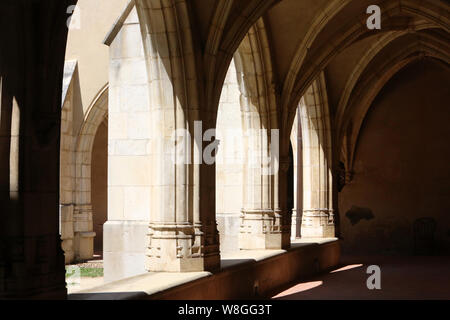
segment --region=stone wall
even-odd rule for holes
[[[340,192],[339,202],[344,251],[355,253],[412,253],[414,245],[413,223],[419,217],[432,217],[437,223],[435,238],[437,251],[449,252],[450,244],[450,173],[448,165],[450,161],[450,152],[449,143],[450,135],[448,102],[450,98],[448,87],[450,80],[450,72],[438,62],[426,60],[409,66],[394,77],[382,91],[372,105],[364,124],[356,151],[354,180]]]

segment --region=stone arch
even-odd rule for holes
[[[206,89],[206,97],[207,101],[212,101],[212,105],[216,106],[219,100],[223,81],[227,72],[230,62],[243,39],[251,28],[257,23],[268,9],[278,1],[272,0],[267,1],[261,0],[251,0],[245,2],[219,1],[214,13],[211,23],[205,48],[204,63],[206,72],[205,76],[207,84]],[[234,16],[232,15],[234,7],[238,7],[242,5],[242,8],[238,8],[239,12]]]
[[[359,79],[360,84],[355,90],[349,100],[344,117],[346,120],[341,127],[338,133],[338,148],[341,152],[341,156],[345,154],[344,160],[345,160],[346,171],[351,175],[353,168],[353,162],[360,130],[365,117],[373,101],[383,87],[393,76],[407,65],[424,57],[432,57],[445,62],[448,65],[450,61],[447,44],[432,37],[423,37],[422,39],[407,47],[382,66],[376,70],[375,74],[366,71],[365,75]]]
[[[79,255],[79,259],[83,260],[92,258],[94,251],[93,243],[95,235],[93,231],[93,218],[91,193],[92,161],[92,153],[94,141],[97,130],[108,115],[108,83],[99,92],[91,104],[86,113],[75,143],[75,160],[74,193],[73,197],[74,201],[73,217],[74,235],[74,246],[75,250]]]
[[[255,25],[251,27],[239,47],[234,56],[240,91],[240,100],[243,131],[245,156],[243,170],[243,203],[239,238],[240,248],[251,249],[282,248],[282,221],[278,201],[278,159],[279,141],[277,107],[277,99],[275,93],[271,50],[263,19],[259,19]]]
[[[370,30],[368,30],[365,23],[367,16],[364,11],[360,16],[351,19],[355,23],[350,23],[336,33],[332,41],[317,43],[316,38],[319,34],[319,30],[312,33],[311,40],[307,37],[309,45],[307,51],[304,43],[300,45],[295,56],[283,88],[282,97],[282,107],[284,111],[282,121],[283,126],[289,127],[293,120],[295,109],[304,92],[321,71],[325,68],[329,61],[346,47],[359,40],[374,33]],[[384,26],[380,32],[387,32],[402,29],[414,29],[423,24],[423,20],[426,21],[425,25],[432,24],[448,32],[449,28],[448,10],[444,4],[438,1],[426,0],[428,1],[408,0],[400,3],[399,1],[391,2],[385,6],[382,17],[382,25]],[[415,19],[396,19],[395,14],[403,13]],[[317,19],[322,32],[330,20],[326,18],[323,23]],[[340,11],[346,6],[339,6]],[[340,12],[336,11],[334,17]],[[331,3],[330,8],[334,5]]]
[[[77,138],[75,151],[76,153],[76,168],[75,173],[76,180],[75,197],[74,195],[75,201],[78,206],[91,205],[90,184],[90,172],[92,156],[91,158],[93,144],[96,132],[100,125],[108,115],[108,92],[109,87],[107,83],[99,92],[91,104],[86,113],[84,120]]]
[[[227,75],[225,79],[219,104],[217,116],[217,137],[220,143],[216,159],[216,216],[220,238],[220,247],[221,253],[234,252],[239,251],[239,227],[243,196],[242,190],[243,180],[244,153],[242,121],[240,101],[241,97],[235,64],[236,59],[232,59]]]
[[[335,119],[336,123],[336,130],[341,136],[335,141],[340,146],[341,156],[344,162],[346,168],[348,168],[347,175],[347,183],[351,178],[352,156],[354,149],[352,146],[354,143],[351,138],[353,129],[353,124],[347,122],[346,128],[343,128],[344,116],[349,103],[349,100],[358,82],[374,58],[388,45],[401,37],[411,33],[429,29],[431,30],[437,26],[431,24],[419,26],[416,30],[405,31],[390,32],[380,38],[363,56],[356,65],[355,69],[352,73],[352,75],[348,80],[338,105]]]
[[[282,96],[281,100],[283,105],[287,105],[290,94],[293,91],[298,73],[306,57],[308,50],[313,44],[316,38],[325,27],[330,20],[335,16],[348,4],[353,0],[347,0],[343,1],[337,0],[332,0],[324,10],[321,10],[317,17],[312,21],[311,26],[303,40],[299,45],[296,50],[283,86]]]
[[[343,119],[343,115],[347,104],[351,94],[359,78],[369,64],[376,55],[384,48],[389,44],[399,38],[405,35],[416,31],[434,28],[437,27],[433,24],[428,24],[419,26],[413,30],[399,31],[395,31],[389,32],[380,36],[370,48],[361,58],[356,64],[356,66],[346,84],[342,95],[341,96],[337,109],[337,113],[335,118],[336,122],[336,128],[339,128],[341,123]]]

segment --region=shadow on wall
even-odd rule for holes
[[[355,206],[351,206],[353,207],[348,211],[347,210],[346,216],[350,221],[352,225],[353,225],[357,224],[360,220],[364,219],[366,220],[370,220],[374,218],[374,216],[372,212],[369,208],[364,208]]]
[[[346,252],[380,254],[396,254],[433,255],[449,254],[450,252],[447,242],[436,234],[438,225],[435,219],[431,217],[421,217],[411,222],[407,220],[397,219],[391,219],[385,223],[376,223],[371,226],[372,230],[363,227],[361,233],[357,233],[352,243],[345,246]],[[346,216],[353,227],[363,220],[370,220],[375,218],[370,209],[353,206],[346,214]],[[359,245],[363,240],[365,243],[364,250]],[[450,237],[450,229],[446,236]]]

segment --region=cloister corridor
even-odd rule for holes
[[[417,256],[343,256],[338,266],[326,273],[307,278],[273,294],[272,299],[303,300],[430,300],[447,300],[450,280],[447,274],[450,267],[450,258],[446,256],[425,257]],[[366,284],[368,277],[367,269],[371,264],[380,266],[382,277],[381,290],[368,290]]]
[[[450,1],[443,0],[3,0],[0,4],[0,300],[28,299],[33,300],[263,300],[275,303],[279,300],[450,300],[450,125]]]

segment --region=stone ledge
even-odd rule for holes
[[[216,273],[206,272],[172,273],[162,272],[150,272],[68,295],[70,300],[102,300],[141,299],[147,300],[158,299],[179,299],[200,300],[260,298],[265,297],[275,290],[299,278],[329,269],[338,264],[340,253],[340,244],[338,239],[334,238],[327,239],[298,239],[293,242],[291,248],[287,250],[246,250],[222,255],[222,269]]]

